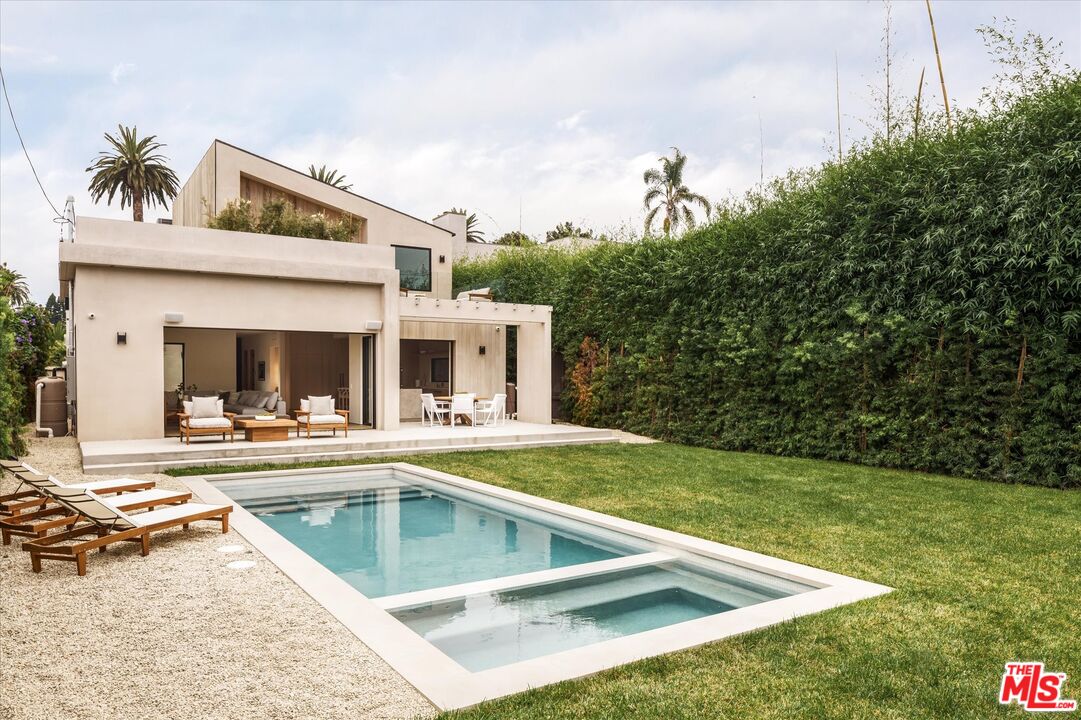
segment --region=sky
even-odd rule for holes
[[[130,209],[91,203],[86,170],[119,122],[158,136],[182,184],[215,137],[301,170],[325,164],[344,173],[357,193],[427,220],[454,206],[476,211],[489,240],[517,228],[538,237],[562,221],[616,234],[641,233],[643,172],[676,145],[690,157],[684,177],[690,188],[714,200],[742,194],[761,180],[825,161],[837,145],[834,53],[838,62],[843,144],[867,134],[874,113],[870,87],[880,86],[884,11],[882,2],[550,3],[57,3],[4,1],[0,6],[0,58],[16,120],[49,198],[59,209],[70,194],[80,215],[130,219]],[[995,71],[975,27],[1009,16],[1019,28],[1061,41],[1067,63],[1081,68],[1081,1],[939,2],[932,4],[951,104],[972,108]],[[4,106],[0,126],[0,260],[27,276],[33,297],[41,302],[57,289],[57,224],[32,175]],[[925,66],[924,103],[939,108],[942,102],[925,4],[894,1],[894,82],[910,99]],[[149,208],[146,219],[171,216],[168,208]]]

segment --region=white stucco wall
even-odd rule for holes
[[[363,218],[366,222],[366,244],[385,247],[396,245],[429,248],[432,256],[432,297],[450,298],[454,234],[449,230],[352,193],[335,188],[299,172],[223,142],[215,141],[185,184],[173,207],[174,224],[205,227],[206,211],[217,213],[229,202],[241,197],[241,174],[290,193],[302,196],[316,203]],[[203,210],[203,198],[208,206]]]
[[[375,422],[381,430],[399,427],[399,342],[402,316],[411,321],[465,324],[453,332],[464,344],[455,371],[480,387],[505,354],[505,338],[496,338],[494,325],[519,325],[519,417],[530,422],[550,422],[550,307],[399,297],[392,248],[82,217],[77,221],[76,242],[60,244],[60,273],[62,285],[72,282],[72,318],[75,340],[74,375],[80,441],[155,438],[163,436],[163,345],[166,336],[195,338],[205,329],[338,333],[349,335],[349,382],[352,396],[359,397],[360,363],[359,342],[369,320],[383,323],[375,335]],[[491,337],[490,355],[479,361],[476,344]],[[232,353],[215,372],[222,381],[236,355]],[[180,322],[166,322],[165,313],[180,313]],[[117,344],[117,332],[126,333],[126,344]]]

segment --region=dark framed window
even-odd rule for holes
[[[431,250],[426,248],[395,245],[395,266],[400,272],[400,286],[405,289],[417,291],[431,291]]]

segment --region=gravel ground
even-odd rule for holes
[[[156,534],[149,557],[140,557],[137,544],[123,543],[88,556],[88,575],[78,578],[73,563],[46,562],[41,574],[32,574],[28,555],[19,550],[19,538],[0,549],[0,717],[15,720],[150,718],[408,718],[432,716],[436,711],[419,693],[232,530],[223,536],[217,523],[199,523],[186,532],[178,529]],[[83,479],[76,442],[71,438],[31,441],[30,464],[69,483]],[[178,481],[165,475],[144,475],[166,488],[183,488]],[[239,558],[255,560],[255,568],[234,571],[225,565]],[[246,549],[240,554],[219,553],[216,548],[239,544]],[[12,492],[16,483],[5,473],[0,493]]]

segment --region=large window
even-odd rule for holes
[[[400,284],[402,288],[417,291],[431,291],[431,250],[427,248],[400,246],[395,246],[395,267],[400,271]]]

